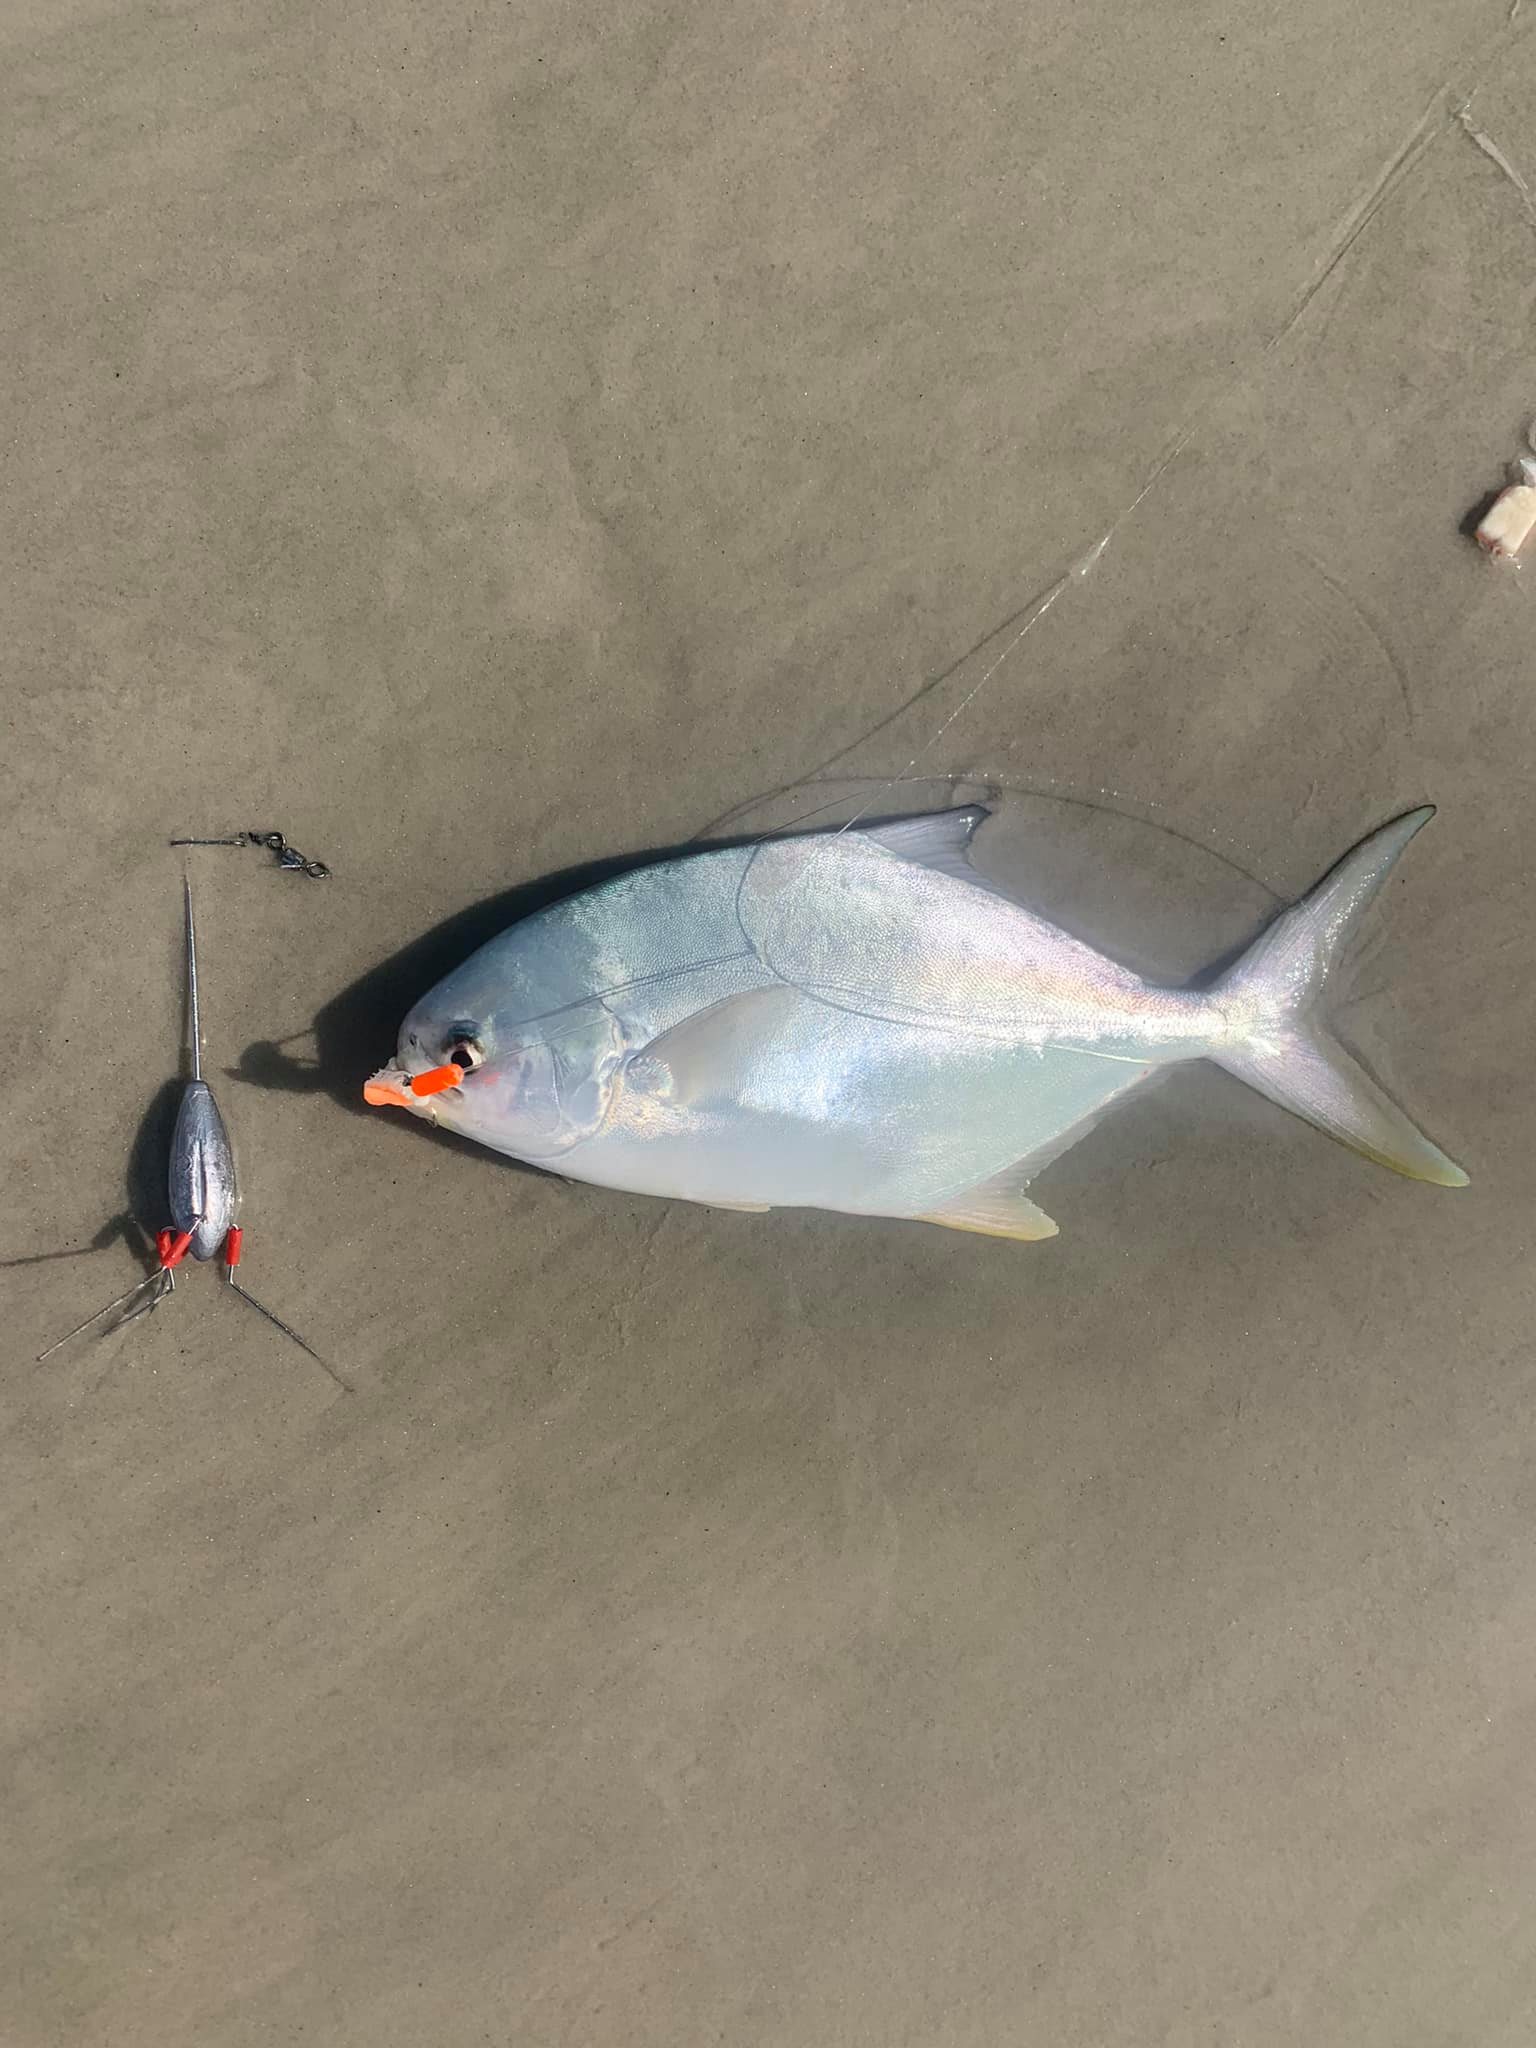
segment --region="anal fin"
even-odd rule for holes
[[[957,1194],[932,1211],[916,1219],[952,1229],[1027,1242],[1042,1241],[1058,1235],[1058,1224],[1025,1194],[1025,1182],[1017,1166],[1011,1166],[1003,1172]]]

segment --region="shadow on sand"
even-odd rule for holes
[[[549,905],[643,867],[682,856],[752,843],[758,834],[694,841],[590,861],[513,886],[457,913],[416,938],[333,997],[316,1013],[311,1030],[286,1041],[258,1040],[245,1047],[237,1065],[226,1070],[231,1077],[259,1087],[325,1094],[350,1113],[375,1116],[362,1100],[362,1084],[394,1051],[399,1023],[417,1000],[485,943]],[[418,1138],[517,1170],[537,1173],[538,1169],[492,1153],[460,1136],[409,1117],[401,1120]],[[288,1049],[298,1042],[307,1046],[303,1057]]]

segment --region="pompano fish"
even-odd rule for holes
[[[972,867],[968,842],[988,812],[976,806],[881,825],[701,852],[639,869],[539,912],[484,946],[414,1006],[402,1024],[396,1060],[366,1083],[368,1102],[396,1104],[497,1151],[597,1185],[739,1209],[803,1207],[919,1220],[1016,1239],[1045,1239],[1057,1228],[1026,1192],[1043,1167],[1083,1136],[1108,1107],[1175,1062],[1207,1058],[1378,1163],[1439,1186],[1464,1186],[1467,1175],[1416,1129],[1320,1022],[1318,1002],[1344,945],[1407,843],[1433,813],[1429,806],[1409,812],[1363,840],[1301,901],[1278,917],[1224,977],[1204,991],[1157,986],[1045,920]]]

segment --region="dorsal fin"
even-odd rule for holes
[[[970,842],[980,825],[992,814],[983,805],[972,805],[858,829],[862,836],[900,858],[971,883],[988,886],[971,864],[967,854]]]

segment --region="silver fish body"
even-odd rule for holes
[[[173,1226],[177,1233],[192,1232],[191,1255],[202,1262],[217,1256],[235,1222],[239,1204],[232,1145],[218,1106],[207,1084],[199,1078],[186,1083],[173,1130],[168,1173],[168,1193]]]
[[[803,1207],[912,1218],[1027,1239],[1056,1229],[1024,1192],[1036,1174],[1118,1100],[1172,1061],[1211,1057],[1381,1160],[1450,1185],[1465,1179],[1310,1021],[1317,994],[1347,931],[1427,812],[1410,814],[1360,847],[1211,992],[1159,988],[1062,931],[976,874],[965,847],[986,812],[972,808],[875,828],[773,841],[655,864],[549,908],[493,940],[418,1003],[402,1025],[396,1062],[369,1082],[369,1100],[395,1102],[495,1149],[600,1185],[738,1208]],[[412,1083],[432,1071],[458,1080],[419,1097]]]

